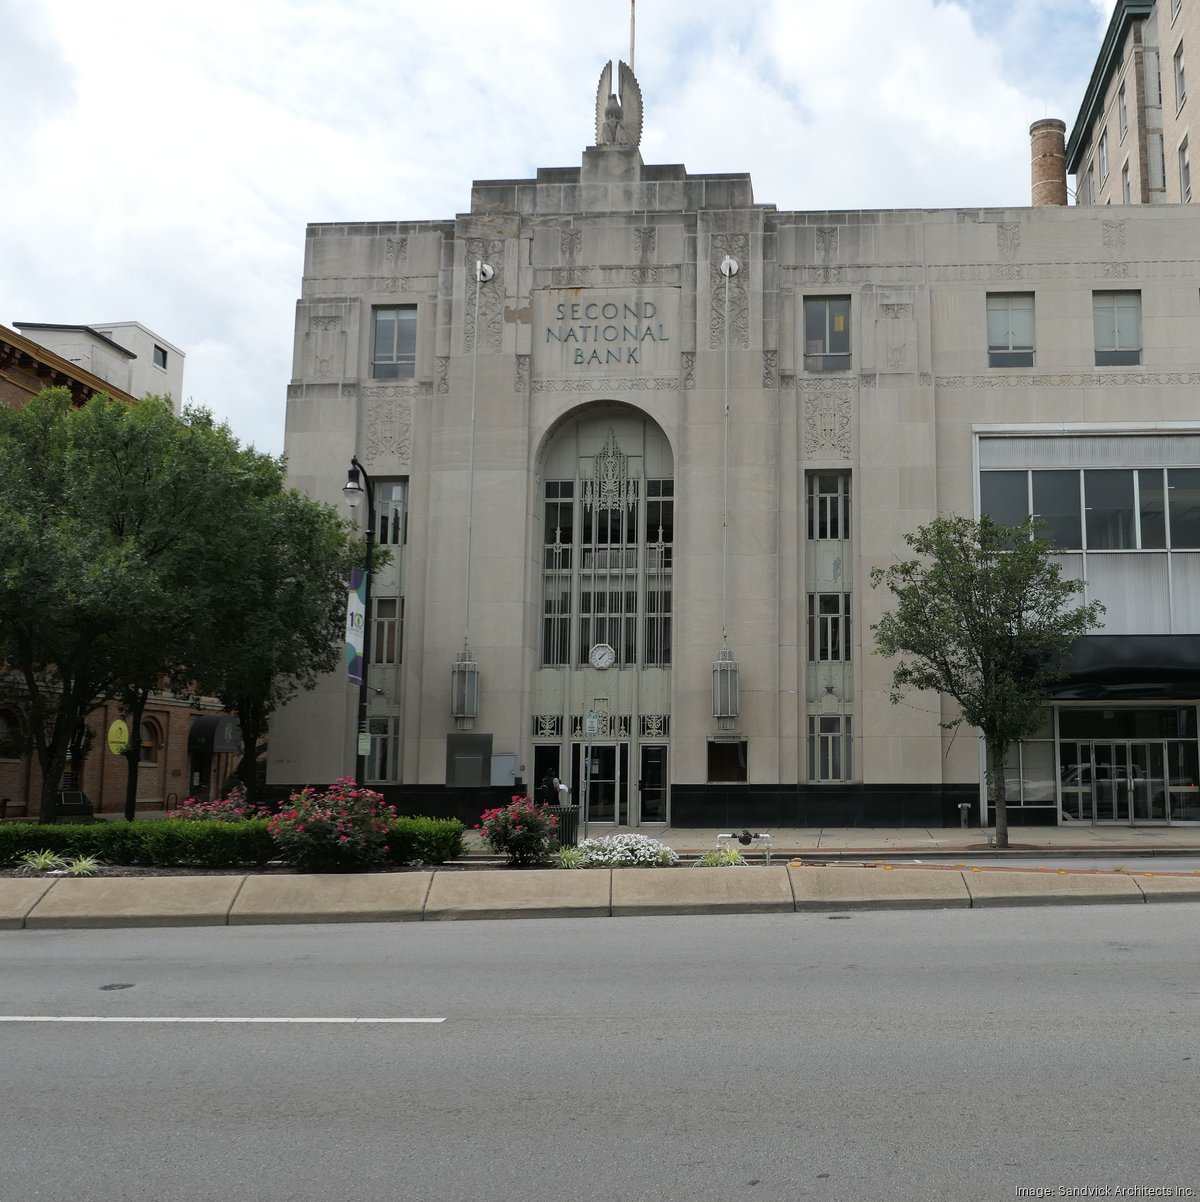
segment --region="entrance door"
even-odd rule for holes
[[[639,809],[639,822],[643,824],[664,824],[668,821],[667,812],[667,747],[663,745],[643,745],[640,750],[641,758],[641,771],[638,783]]]
[[[1095,822],[1116,822],[1129,823],[1131,812],[1131,790],[1128,745],[1120,743],[1093,743],[1091,782]]]
[[[1167,822],[1170,818],[1169,787],[1165,778],[1164,743],[1158,742],[1063,742],[1061,749],[1061,791],[1064,818],[1085,822],[1104,823]]]
[[[592,742],[588,789],[588,812],[579,817],[591,824],[610,825],[626,825],[629,821],[628,788],[629,762],[629,744],[625,742],[615,743]],[[583,770],[588,748],[586,743],[578,742],[571,747],[575,780],[582,790],[585,774]]]

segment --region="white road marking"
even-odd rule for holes
[[[33,1015],[29,1016],[0,1016],[0,1022],[12,1023],[197,1023],[256,1024],[438,1024],[446,1021],[445,1017],[389,1017],[375,1018],[353,1017],[204,1017],[182,1016],[65,1016]]]

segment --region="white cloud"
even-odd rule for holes
[[[472,178],[531,176],[538,166],[574,166],[593,137],[593,96],[603,61],[628,56],[628,8],[626,0],[525,0],[502,11],[479,0],[400,5],[388,0],[265,0],[175,6],[137,0],[1,0],[0,94],[26,124],[14,134],[21,161],[0,195],[0,250],[8,302],[0,322],[139,319],[188,352],[184,393],[211,406],[246,440],[279,452],[307,221],[445,219],[468,208]],[[638,10],[637,71],[646,99],[645,159],[685,163],[691,171],[751,172],[757,199],[790,209],[1027,204],[1029,122],[1046,114],[1074,117],[1112,0],[1022,0],[1008,24],[988,25],[996,10],[975,0],[748,0],[737,8],[717,0],[644,0]],[[1043,70],[1025,51],[1037,42],[1040,19],[1057,22],[1065,49]],[[1087,36],[1061,28],[1069,16]]]

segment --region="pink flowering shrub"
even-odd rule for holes
[[[379,793],[357,786],[352,778],[341,778],[323,792],[309,787],[294,793],[284,807],[269,820],[268,829],[279,848],[281,858],[299,870],[312,872],[353,871],[374,867],[387,861],[389,853],[388,832],[396,814]]]
[[[210,820],[232,822],[265,817],[267,813],[266,808],[247,802],[244,788],[239,785],[233,788],[225,798],[206,801],[191,797],[184,800],[180,807],[167,815],[170,819],[188,821]]]
[[[548,862],[557,843],[557,818],[549,813],[546,805],[534,802],[530,797],[514,796],[509,805],[485,811],[476,827],[481,833],[484,840],[493,851],[506,855],[511,866],[525,866]]]

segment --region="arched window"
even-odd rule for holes
[[[582,418],[559,432],[543,466],[543,666],[584,666],[592,648],[601,643],[612,647],[617,665],[665,667],[671,664],[672,584],[674,484],[670,448],[661,430],[651,421],[625,413],[610,412]]]
[[[140,726],[140,762],[144,765],[158,764],[161,745],[161,736],[157,723],[147,720]]]

